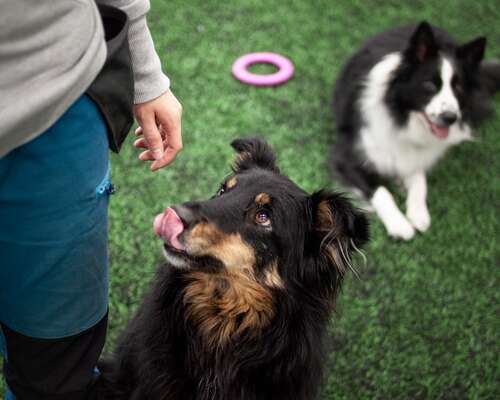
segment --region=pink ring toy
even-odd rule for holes
[[[290,60],[278,54],[269,52],[258,52],[244,55],[235,61],[232,67],[232,73],[236,79],[244,83],[257,86],[274,86],[279,85],[289,80],[293,75],[294,71],[294,67]],[[264,75],[256,74],[250,72],[246,69],[250,66],[257,63],[266,63],[274,65],[279,69],[276,73]]]

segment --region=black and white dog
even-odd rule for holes
[[[418,25],[395,28],[372,37],[352,56],[344,67],[337,81],[334,96],[334,107],[338,136],[333,151],[333,166],[341,182],[361,193],[371,204],[392,237],[410,240],[415,234],[415,230],[426,231],[430,225],[430,217],[426,203],[426,173],[450,147],[472,138],[471,129],[489,114],[488,100],[500,87],[500,61],[483,61],[486,39],[481,37],[461,46],[443,30],[423,22]],[[393,197],[383,183],[388,179],[401,180],[407,190],[406,216],[400,211]]]

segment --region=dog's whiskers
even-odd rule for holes
[[[327,240],[329,245],[333,239],[329,237],[332,236],[334,232],[330,230],[325,236],[322,240],[320,244],[320,248],[321,250],[324,246]]]
[[[337,237],[331,237],[334,235],[334,231],[329,231],[322,240],[320,244],[320,250],[327,246],[330,246],[335,240],[340,253],[340,259],[337,261],[337,257],[333,256],[333,261],[341,265],[338,265],[340,273],[343,275],[346,267],[353,272],[357,279],[360,279],[360,275],[354,267],[351,260],[346,243],[342,241]],[[362,252],[354,245],[354,249],[358,252]],[[361,253],[364,259],[366,260],[366,257]],[[353,244],[352,239],[351,240],[351,244]]]
[[[367,258],[364,252],[364,251],[357,247],[353,239],[350,239],[350,242],[352,247],[355,251],[355,252],[359,254],[363,260],[363,266],[366,267],[367,265]]]
[[[347,248],[344,248],[345,244],[344,243],[346,242],[342,242],[337,238],[336,240],[341,253],[343,259],[348,268],[351,270],[358,280],[360,280],[360,278],[359,274],[352,264],[352,261],[349,255]]]

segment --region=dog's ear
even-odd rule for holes
[[[279,169],[276,165],[276,157],[270,145],[262,138],[255,137],[253,138],[242,138],[234,140],[230,145],[236,150],[237,154],[233,167],[235,173],[255,167],[266,169],[279,173]]]
[[[340,273],[343,274],[346,269],[346,265],[350,264],[350,256],[353,250],[359,250],[369,239],[368,221],[365,215],[353,206],[349,200],[342,195],[323,190],[312,194],[311,199],[312,223],[313,238],[317,245],[317,250],[333,262]]]
[[[413,63],[422,63],[436,56],[438,52],[437,46],[432,28],[428,22],[422,21],[418,26],[409,41],[409,45],[404,54],[407,60]]]
[[[486,37],[479,37],[457,48],[456,53],[457,58],[463,61],[468,67],[473,68],[477,68],[482,60],[484,56],[486,44]]]

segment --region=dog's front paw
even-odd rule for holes
[[[406,241],[411,240],[415,234],[415,229],[406,219],[402,218],[395,222],[391,223],[390,225],[386,225],[387,230],[389,235],[395,239],[402,239]]]
[[[412,207],[407,210],[407,217],[411,223],[418,231],[423,232],[427,231],[430,226],[431,222],[430,214],[427,207],[422,207],[414,208]]]

